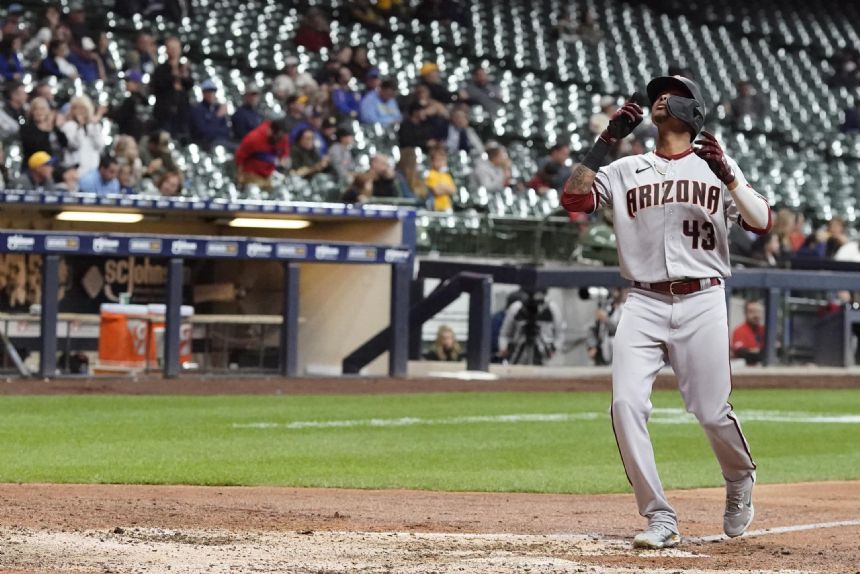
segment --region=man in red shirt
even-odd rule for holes
[[[235,154],[238,173],[237,178],[239,185],[254,184],[263,189],[271,189],[271,175],[289,154],[289,133],[283,120],[265,121],[247,134],[242,140]]]
[[[734,357],[746,359],[746,365],[755,365],[761,362],[763,355],[763,348],[765,337],[765,328],[763,324],[764,309],[759,301],[752,300],[745,303],[745,322],[737,326],[731,336],[731,346]]]

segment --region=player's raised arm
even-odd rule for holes
[[[747,185],[741,185],[715,136],[708,132],[703,130],[699,135],[694,147],[695,153],[705,161],[714,173],[725,185],[732,197],[746,229],[762,234],[768,232],[772,225],[771,211],[767,200]]]
[[[626,103],[613,114],[606,129],[600,135],[582,162],[575,165],[569,178],[565,185],[561,200],[562,205],[570,212],[591,211],[595,208],[594,203],[590,198],[596,174],[611,146],[619,140],[630,134],[642,121],[642,109],[636,101],[638,94],[634,94]]]

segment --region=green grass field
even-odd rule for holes
[[[388,488],[398,487],[441,490],[557,492],[619,492],[628,488],[616,449],[608,417],[609,393],[496,393],[411,395],[150,397],[118,396],[0,397],[0,482],[42,482],[324,486],[329,487]],[[734,392],[733,399],[759,467],[759,482],[784,482],[860,478],[860,390],[751,390]],[[669,488],[721,485],[720,472],[699,426],[682,415],[678,392],[657,392],[654,397],[655,414],[650,427],[664,483]]]

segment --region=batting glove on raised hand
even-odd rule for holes
[[[641,107],[631,98],[611,116],[609,124],[605,130],[601,133],[600,137],[609,144],[613,144],[630,134],[643,120],[643,112]]]
[[[699,135],[698,139],[694,143],[694,151],[701,159],[705,160],[713,172],[726,186],[730,185],[735,178],[733,171],[726,159],[724,152],[716,138],[713,134],[703,130]]]

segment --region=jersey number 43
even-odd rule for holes
[[[715,230],[713,225],[710,221],[686,220],[683,223],[683,232],[685,236],[692,238],[692,249],[713,250],[716,246]]]

